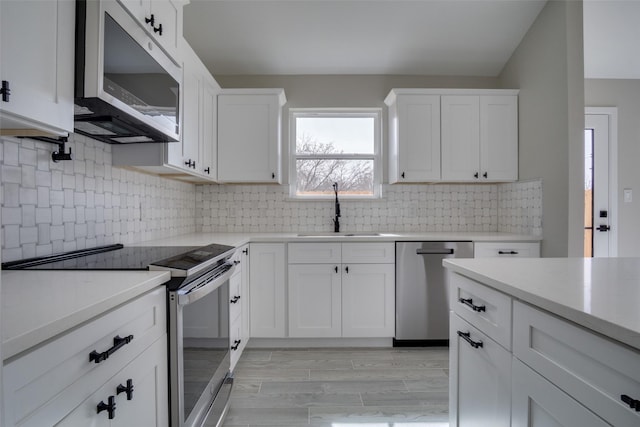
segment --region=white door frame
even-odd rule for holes
[[[618,216],[618,176],[617,172],[618,164],[618,107],[585,107],[585,115],[604,115],[608,116],[609,132],[609,146],[608,183],[609,189],[608,193],[609,197],[609,222],[611,228],[608,233],[609,239],[609,257],[617,257],[618,253],[618,229],[619,225]],[[594,234],[597,220],[594,214]]]

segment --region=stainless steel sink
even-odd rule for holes
[[[327,233],[319,232],[317,233],[300,233],[296,236],[301,237],[371,237],[382,236],[382,234],[374,232],[367,232],[345,233],[337,233],[333,232],[333,233],[329,232]]]

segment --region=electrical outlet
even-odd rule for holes
[[[632,201],[632,189],[628,188],[625,188],[623,191],[624,202],[627,203],[631,203]]]

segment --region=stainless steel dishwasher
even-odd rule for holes
[[[449,286],[442,262],[443,258],[473,258],[473,242],[459,241],[457,242],[396,242],[396,326],[394,342],[394,346],[414,346],[447,345],[449,334]]]

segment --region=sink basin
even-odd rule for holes
[[[374,232],[366,232],[344,233],[327,233],[319,232],[317,233],[300,233],[296,236],[301,237],[371,237],[382,236],[382,234]]]

